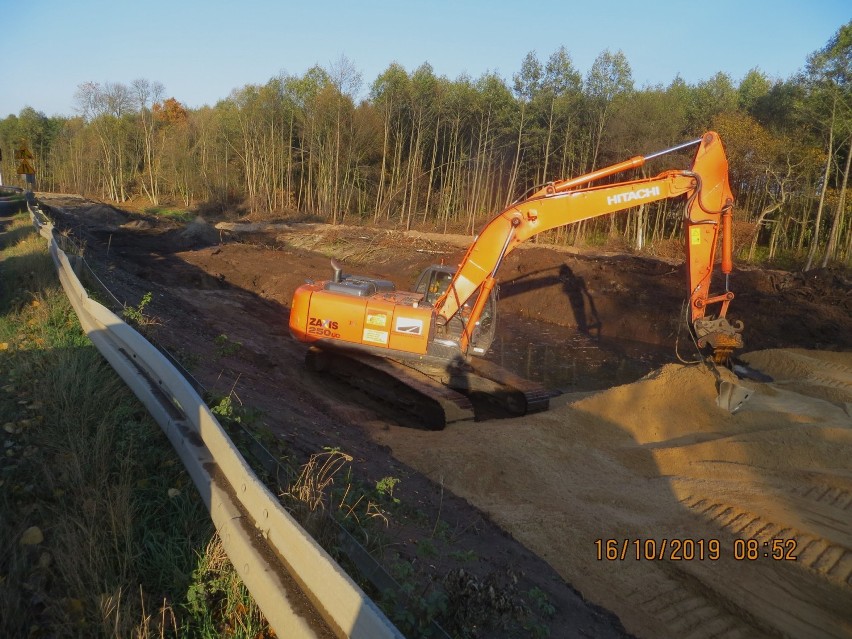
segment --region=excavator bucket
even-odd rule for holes
[[[739,410],[752,395],[754,391],[738,384],[722,380],[719,384],[718,396],[716,402],[719,407],[733,414]]]

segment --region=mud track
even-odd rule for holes
[[[59,220],[87,243],[87,259],[116,295],[133,306],[151,290],[150,313],[161,320],[155,337],[188,363],[205,386],[263,411],[264,423],[287,445],[295,464],[330,445],[354,455],[355,475],[373,482],[390,475],[402,479],[395,494],[418,515],[390,522],[385,561],[410,561],[421,578],[440,580],[460,567],[475,577],[518,575],[520,593],[539,587],[557,609],[549,627],[552,637],[637,635],[643,637],[852,636],[852,354],[852,289],[848,273],[823,269],[804,276],[779,271],[737,270],[730,281],[737,295],[730,314],[746,323],[747,360],[776,379],[771,383],[749,382],[755,396],[734,416],[715,406],[715,377],[703,367],[675,364],[674,346],[691,355],[678,330],[684,276],[679,262],[624,255],[581,255],[538,246],[513,253],[501,271],[501,310],[508,326],[496,359],[566,392],[548,414],[459,425],[437,433],[401,426],[383,407],[368,404],[347,389],[306,373],[302,365],[304,348],[288,338],[287,315],[291,292],[307,278],[329,275],[328,256],[334,254],[365,274],[388,277],[407,288],[426,263],[458,261],[466,240],[363,229],[315,228],[233,237],[200,225],[190,230],[140,218],[75,198],[49,197]],[[490,627],[479,636],[519,636]],[[564,365],[571,358],[572,375],[551,375]],[[607,560],[605,548],[611,538],[617,559]],[[222,335],[239,349],[222,349]]]

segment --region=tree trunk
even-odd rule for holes
[[[847,154],[840,195],[834,216],[826,250],[821,266],[824,268],[828,265],[829,261],[835,259],[839,237],[845,215],[845,199],[850,170],[850,161],[852,161],[852,147]]]
[[[747,261],[753,260],[757,244],[761,226],[764,222],[766,216],[780,208],[783,204],[783,198],[782,201],[774,204],[765,209],[760,213],[756,222],[756,229],[749,250]]]
[[[819,239],[821,220],[830,173],[830,170],[833,159],[833,144],[835,119],[834,114],[834,109],[832,109],[832,115],[829,132],[829,138],[828,151],[819,202],[816,215],[814,227],[814,231],[804,271],[810,270],[816,257],[819,243]]]
[[[423,223],[426,223],[429,210],[431,196],[433,188],[433,177],[437,155],[438,144],[440,123],[440,114],[436,118],[436,125],[434,135],[433,146],[429,171],[429,175],[426,199],[423,215]]]
[[[504,208],[509,206],[514,198],[514,194],[519,170],[520,156],[522,145],[522,135],[524,126],[525,112],[525,103],[521,101],[521,114],[516,146],[516,151],[509,182],[507,195]]]
[[[389,136],[390,136],[390,109],[388,106],[384,120],[384,128],[383,145],[381,159],[381,165],[379,175],[379,184],[377,190],[373,221],[377,223],[385,198],[385,184],[386,176],[385,176],[387,160]]]
[[[548,120],[548,125],[542,173],[542,182],[548,182],[548,174],[549,162],[551,143],[553,135],[554,123],[555,97],[551,99],[550,110]]]

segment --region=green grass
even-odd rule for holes
[[[0,421],[3,447],[0,459],[0,594],[0,636],[113,637],[268,637],[266,624],[221,549],[205,507],[167,438],[88,340],[57,281],[43,238],[26,231],[29,221],[22,219],[0,236]]]
[[[741,262],[746,262],[766,268],[771,268],[790,271],[801,270],[806,262],[806,255],[797,255],[793,250],[777,250],[773,258],[769,259],[769,247],[758,246],[755,251],[753,257],[750,261],[746,259],[749,250],[745,249],[741,252]]]

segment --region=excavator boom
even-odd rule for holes
[[[688,198],[685,226],[690,300],[690,319],[693,323],[705,316],[708,304],[722,302],[719,318],[724,318],[733,295],[727,291],[721,296],[711,296],[709,291],[720,225],[724,234],[722,268],[726,275],[732,270],[731,220],[733,200],[728,181],[728,164],[720,138],[716,133],[710,132],[699,139],[646,157],[638,156],[624,162],[569,180],[553,183],[524,200],[514,204],[490,221],[469,249],[445,295],[435,306],[437,315],[445,321],[450,319],[477,289],[486,290],[492,286],[501,262],[512,250],[535,235],[554,228],[645,204],[686,194]],[[598,186],[587,186],[591,183],[627,170],[640,167],[649,159],[694,145],[698,146],[691,169],[667,171],[655,177]],[[474,309],[469,325],[474,325],[478,318]]]

